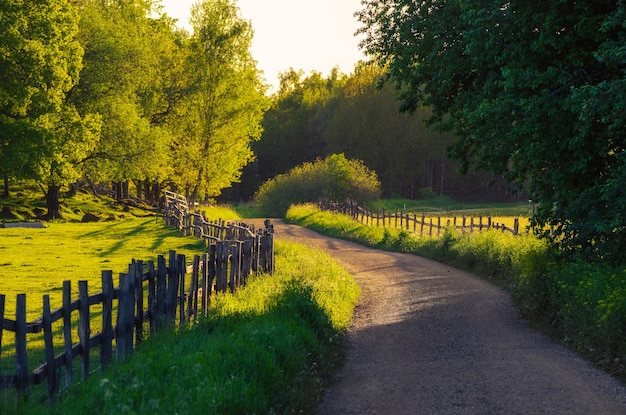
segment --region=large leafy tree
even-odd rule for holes
[[[77,83],[82,63],[83,50],[75,38],[78,31],[78,12],[68,0],[49,0],[34,2],[10,0],[2,3],[0,7],[0,19],[2,26],[0,33],[0,171],[5,177],[5,193],[8,193],[8,178],[13,177],[24,177],[36,179],[47,186],[48,214],[50,218],[59,217],[59,187],[76,179],[80,174],[80,163],[97,142],[99,125],[98,118],[89,116],[82,117],[66,99],[68,92]]]
[[[84,65],[78,86],[72,91],[71,99],[82,111],[99,113],[103,120],[100,143],[89,156],[85,164],[87,177],[93,181],[121,183],[133,180],[149,180],[164,179],[168,172],[168,147],[170,135],[165,123],[172,103],[167,100],[165,90],[168,85],[165,81],[166,74],[174,68],[169,65],[171,57],[176,51],[175,47],[176,37],[172,22],[165,17],[157,18],[152,16],[155,6],[152,0],[106,1],[102,0],[81,0],[80,39],[84,48]]]
[[[324,136],[330,153],[344,152],[348,157],[362,160],[371,168],[377,172],[386,196],[399,195],[416,198],[422,188],[438,188],[439,192],[444,192],[440,183],[433,183],[432,166],[436,164],[439,172],[446,144],[451,142],[453,135],[433,132],[424,125],[423,120],[429,115],[425,109],[418,109],[415,118],[397,112],[392,87],[377,88],[378,79],[384,74],[383,69],[375,65],[359,63],[338,96],[331,120]]]
[[[457,134],[459,138],[448,153],[462,162],[465,169],[471,166],[506,175],[509,180],[525,186],[539,205],[533,222],[540,231],[553,227],[553,233],[545,233],[567,251],[583,253],[587,258],[626,262],[626,193],[623,189],[626,182],[625,148],[626,139],[626,5],[623,1],[561,0],[546,2],[475,0],[428,0],[417,2],[405,0],[363,0],[359,18],[363,25],[364,51],[388,69],[385,79],[395,84],[403,111],[414,112],[423,104],[432,106],[434,123]]]
[[[250,22],[242,19],[234,1],[228,0],[205,0],[193,5],[191,22],[194,30],[188,45],[187,66],[189,92],[181,103],[181,117],[177,139],[173,143],[175,158],[180,161],[175,168],[174,183],[192,199],[214,197],[239,180],[242,168],[254,159],[250,143],[259,139],[261,132],[260,122],[267,105],[264,86],[250,50],[253,33]]]

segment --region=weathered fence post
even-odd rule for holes
[[[203,253],[201,261],[202,261],[202,265],[201,270],[202,274],[201,291],[202,289],[201,303],[201,307],[202,315],[205,315],[208,310],[209,304],[210,287],[208,279],[209,260],[209,256],[207,253]]]
[[[176,306],[178,291],[178,278],[177,263],[176,252],[170,249],[169,254],[169,266],[167,270],[167,292],[165,304],[165,310],[167,318],[167,324],[170,324],[174,322],[176,317]]]
[[[118,307],[117,324],[116,358],[120,360],[124,360],[129,355],[133,348],[132,341],[132,331],[134,320],[134,299],[132,294],[134,290],[131,286],[131,277],[127,274],[121,273],[120,277]]]
[[[82,379],[85,380],[89,377],[89,370],[90,358],[89,354],[90,322],[88,288],[88,282],[83,280],[78,282],[79,292],[79,323],[78,332],[81,351],[82,362],[81,367]]]
[[[72,362],[73,358],[72,349],[73,344],[72,340],[71,327],[72,327],[71,320],[71,281],[65,280],[63,283],[63,302],[62,315],[63,313],[64,349],[65,383],[65,387],[68,388],[73,384],[73,367]]]
[[[113,338],[112,315],[113,308],[112,303],[114,295],[113,279],[113,275],[112,271],[108,270],[102,272],[102,291],[103,295],[102,308],[102,335],[100,355],[101,359],[101,365],[102,369],[112,360],[112,342]]]
[[[128,272],[133,280],[134,288],[135,310],[136,310],[134,319],[135,327],[135,344],[141,343],[143,336],[143,317],[144,313],[143,278],[143,261],[139,260],[133,260],[131,266],[132,271]]]
[[[3,326],[5,307],[5,296],[4,294],[0,294],[0,357],[1,359],[2,351],[2,344]]]
[[[157,314],[156,279],[156,274],[153,261],[149,261],[147,273],[148,281],[148,317],[150,330],[150,334],[154,333]]]
[[[58,381],[55,363],[55,356],[53,343],[52,320],[50,306],[50,298],[47,294],[43,296],[43,318],[44,342],[46,366],[46,374],[48,385],[48,395],[50,400],[52,401],[56,392],[58,389]]]
[[[154,321],[154,332],[159,331],[167,320],[168,312],[167,306],[169,297],[167,288],[168,272],[164,255],[159,255],[157,259],[156,292],[156,315]]]
[[[227,269],[228,249],[226,244],[222,241],[218,241],[216,244],[216,292],[225,292],[227,287],[227,283],[226,278]]]
[[[27,357],[26,334],[27,327],[26,316],[26,294],[18,294],[16,302],[16,315],[15,338],[15,346],[16,352],[15,356],[16,362],[16,386],[19,395],[26,396],[28,393],[29,386]]]
[[[178,262],[177,266],[179,275],[179,301],[175,301],[175,307],[180,305],[179,316],[179,323],[182,325],[185,321],[185,286],[186,264],[186,256],[181,254],[177,256]]]

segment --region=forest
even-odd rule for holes
[[[8,29],[0,35],[0,95],[0,169],[4,182],[3,194],[8,194],[15,179],[31,179],[40,183],[48,199],[48,218],[59,217],[58,202],[60,188],[79,182],[112,187],[120,197],[128,196],[129,188],[141,198],[156,199],[164,187],[176,190],[195,200],[250,200],[258,187],[265,181],[300,164],[338,153],[361,160],[379,175],[384,195],[414,198],[445,194],[461,200],[506,201],[512,197],[500,177],[480,172],[461,177],[457,166],[446,158],[445,148],[455,140],[451,134],[432,132],[425,124],[426,108],[411,118],[398,112],[392,87],[377,88],[377,82],[384,72],[375,64],[359,63],[348,76],[336,70],[327,76],[288,68],[281,75],[279,91],[268,97],[268,86],[249,51],[253,35],[252,23],[241,18],[235,0],[203,1],[192,7],[192,34],[178,28],[174,20],[160,12],[159,1],[54,0],[38,4],[6,3],[0,12]]]
[[[538,4],[521,1],[426,0],[422,2],[363,0],[355,16],[361,24],[361,47],[370,60],[357,64],[350,75],[334,71],[328,75],[288,68],[281,74],[279,90],[272,95],[249,49],[255,32],[251,22],[242,18],[235,0],[201,0],[192,7],[191,34],[177,27],[174,20],[163,13],[159,0],[49,0],[36,2],[5,1],[0,8],[4,30],[0,34],[0,171],[6,196],[16,180],[27,179],[38,182],[46,195],[49,219],[59,217],[59,189],[79,183],[112,187],[120,198],[132,191],[140,197],[156,200],[164,188],[174,189],[194,200],[249,201],[262,183],[297,166],[337,154],[358,160],[378,174],[383,197],[417,198],[443,194],[459,200],[504,201],[532,200],[536,210],[532,219],[533,228],[568,253],[594,261],[626,262],[626,163],[626,5],[621,1],[563,0]]]

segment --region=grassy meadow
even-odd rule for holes
[[[90,414],[96,409],[103,414],[133,413],[140,414],[170,414],[175,407],[178,413],[313,413],[328,377],[342,359],[341,336],[349,326],[360,289],[351,277],[322,252],[276,240],[276,274],[255,277],[235,295],[223,295],[214,298],[210,314],[196,324],[177,328],[151,337],[126,361],[113,363],[102,372],[97,366],[98,356],[92,357],[94,367],[89,379],[61,392],[54,404],[47,404],[45,385],[31,388],[28,401],[17,397],[12,389],[0,393],[0,414]],[[16,293],[27,292],[29,319],[41,316],[41,296],[50,293],[53,307],[60,306],[62,280],[71,279],[74,290],[79,279],[89,280],[90,292],[100,291],[100,272],[107,268],[122,273],[133,258],[149,260],[172,249],[190,255],[203,252],[202,241],[180,237],[176,230],[165,228],[162,221],[153,214],[109,211],[116,208],[95,203],[90,209],[104,216],[114,216],[115,220],[96,223],[78,223],[75,218],[49,223],[45,229],[1,228],[0,242],[2,293],[7,295],[7,319],[14,311]],[[7,374],[14,370],[12,343],[6,331],[3,337],[0,374]],[[42,361],[42,339],[29,337],[29,371]],[[222,208],[207,208],[209,218],[239,219],[234,211]],[[62,337],[56,336],[57,354],[62,348]],[[97,330],[97,310],[91,325]]]
[[[565,260],[555,251],[550,248],[547,242],[527,233],[516,236],[496,230],[470,233],[465,233],[449,228],[434,237],[422,236],[404,230],[366,226],[344,215],[323,212],[313,205],[300,205],[291,207],[286,216],[287,221],[305,226],[324,234],[353,241],[376,248],[417,254],[469,270],[485,277],[507,289],[524,317],[558,341],[573,349],[621,380],[626,382],[626,267],[612,267],[602,264],[590,264],[580,260]]]

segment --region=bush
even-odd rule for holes
[[[290,205],[299,203],[316,202],[323,197],[334,201],[342,201],[350,199],[360,202],[367,202],[378,198],[380,194],[380,183],[375,172],[369,169],[360,160],[347,160],[343,154],[336,154],[328,157],[324,160],[318,160],[313,163],[305,163],[292,169],[288,173],[279,175],[263,183],[255,195],[255,202],[263,216],[278,217],[284,216]]]

